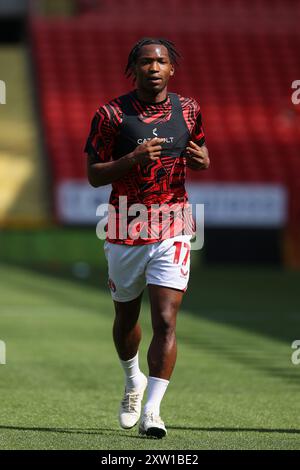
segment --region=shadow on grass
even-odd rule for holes
[[[169,424],[168,429],[179,430],[193,431],[204,432],[238,432],[236,433],[244,432],[248,432],[269,433],[292,434],[300,434],[300,429],[284,429],[280,428],[276,429],[270,428],[241,428],[219,427],[196,427],[174,426],[170,426]]]
[[[291,344],[300,328],[300,298],[299,294],[300,272],[287,271],[281,268],[255,267],[232,267],[212,266],[205,268],[192,268],[188,291],[184,298],[182,307],[197,316],[214,322],[239,328]]]
[[[141,437],[137,435],[135,436],[128,433],[119,429],[111,428],[69,428],[47,427],[32,427],[22,426],[0,425],[0,430],[21,431],[42,432],[57,433],[68,434],[91,435],[105,435],[112,432],[117,435],[121,437],[127,437],[131,439],[142,438],[142,435]]]
[[[225,341],[222,342],[222,338],[218,338],[217,345],[215,338],[206,336],[196,331],[192,332],[188,335],[184,335],[179,329],[177,337],[180,342],[190,347],[194,348],[198,351],[203,350],[207,353],[215,355],[217,354],[221,357],[240,364],[248,368],[259,371],[265,375],[282,380],[286,385],[290,386],[299,387],[299,369],[291,364],[290,359],[291,350],[287,347],[286,356],[286,362],[279,366],[272,365],[279,359],[276,356],[272,357],[262,347],[259,351],[255,350],[255,344],[250,348],[241,341],[237,341],[233,344]]]
[[[102,291],[109,295],[109,291],[106,287],[107,281],[107,274],[103,269],[96,272],[92,271],[92,282],[88,279],[84,280],[73,277],[71,272],[71,268],[60,269],[47,271],[45,267],[39,266],[26,266],[18,264],[5,263],[1,263],[0,267],[8,266],[9,267],[17,270],[22,273],[32,273],[36,276],[39,276],[41,280],[58,281],[66,281],[72,288],[80,285],[82,287],[93,290],[96,286]],[[68,288],[64,291],[62,287],[58,284],[49,283],[47,286],[45,283],[39,284],[29,276],[15,276],[13,279],[14,285],[27,292],[32,292],[33,297],[37,294],[41,294],[56,299],[67,306],[72,306],[84,309],[90,312],[99,313],[100,311],[100,302],[88,302],[81,298],[80,294],[76,295],[71,295]]]
[[[295,335],[300,329],[300,298],[299,294],[300,272],[285,271],[279,268],[248,267],[192,267],[189,288],[183,300],[182,308],[199,318],[203,318],[213,322],[236,327],[291,344],[296,339]],[[106,266],[92,271],[87,279],[79,279],[73,276],[71,266],[57,266],[50,271],[45,266],[9,265],[10,266],[40,274],[44,279],[48,277],[56,280],[63,279],[75,284],[84,286],[91,289],[98,289],[110,296],[107,286],[107,275]],[[97,302],[88,303],[79,296],[74,297],[53,285],[37,285],[28,278],[15,279],[16,286],[33,292],[31,293],[41,292],[46,295],[54,296],[63,303],[82,307],[90,311],[99,312],[100,308]],[[147,301],[146,289],[143,302]]]
[[[6,426],[0,425],[0,430],[26,431],[71,434],[96,435],[104,435],[107,433],[112,432],[125,437],[142,439],[146,437],[137,435],[135,436],[121,430],[113,428],[68,428],[46,427]],[[245,432],[271,433],[290,434],[300,434],[300,429],[296,429],[292,428],[288,429],[280,428],[273,428],[229,427],[202,427],[180,426],[175,426],[169,425],[167,429],[173,430],[203,432],[234,432],[238,433]]]
[[[270,281],[276,279],[274,285],[284,278],[283,287],[288,282],[280,271],[266,270],[262,272],[258,269],[247,272],[241,275],[242,270],[234,271],[227,270],[227,274],[231,271],[231,277],[224,274],[226,270],[208,268],[206,276],[203,269],[196,271],[188,292],[184,297],[183,307],[199,318],[204,318],[214,322],[231,325],[246,330],[255,331],[261,335],[272,336],[285,342],[290,335],[289,341],[293,341],[300,330],[300,313],[290,317],[287,311],[283,316],[280,305],[272,308],[276,300],[276,296],[265,299],[269,295]],[[257,351],[254,340],[248,345],[236,337],[234,343],[220,337],[216,338],[205,334],[199,327],[187,334],[178,327],[177,332],[178,341],[199,351],[203,350],[207,353],[224,358],[244,366],[249,370],[255,370],[266,376],[280,380],[287,387],[295,389],[299,384],[299,368],[292,366],[290,358],[292,351],[288,343],[284,362],[280,357],[270,356],[268,350],[264,351],[262,344]],[[33,269],[35,274],[39,273],[42,280],[64,279],[69,281],[65,289],[60,282],[35,282],[35,278],[28,275],[15,276],[11,273],[15,288],[31,292],[33,297],[37,293],[41,293],[50,298],[54,298],[68,306],[88,311],[94,314],[100,314],[101,308],[100,296],[104,291],[107,295],[109,303],[109,293],[104,280],[106,275],[105,271],[99,270],[97,275],[93,276],[93,282],[72,279],[69,271],[61,272],[55,275]],[[298,276],[292,273],[289,281],[290,289],[285,292],[284,297],[296,290],[295,281]],[[95,295],[91,295],[89,300],[83,299],[80,290],[73,291],[79,284]],[[254,277],[256,291],[260,285],[260,294],[253,298],[250,303],[249,293],[254,286]],[[195,284],[201,271],[203,279],[201,289],[204,293],[198,296],[199,288]],[[296,308],[297,300],[291,295],[290,309]],[[19,266],[25,274],[30,273],[30,269]],[[218,295],[212,295],[209,286],[213,286]],[[262,285],[265,272],[268,281]],[[223,311],[213,310],[220,308],[220,303],[223,303]],[[145,292],[143,302],[147,302],[147,292]],[[265,308],[264,313],[259,313],[259,308]],[[113,306],[111,302],[111,313],[113,312]]]

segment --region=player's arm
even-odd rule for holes
[[[87,175],[89,183],[94,187],[98,187],[103,186],[109,184],[125,175],[133,166],[137,163],[135,158],[130,154],[123,157],[116,161],[103,162],[99,163],[94,161],[93,155],[89,154],[87,160]]]
[[[186,154],[186,163],[188,167],[193,170],[204,170],[208,168],[210,164],[208,149],[205,145],[200,146],[191,140],[186,148],[187,153]]]
[[[143,166],[150,161],[155,161],[160,157],[162,148],[160,144],[164,139],[154,138],[149,141],[136,147],[134,151],[126,155],[115,161],[101,162],[95,162],[95,157],[91,154],[88,155],[87,164],[87,174],[89,183],[94,187],[104,186],[118,180],[131,170],[138,163]]]
[[[94,187],[104,186],[118,180],[131,170],[138,163],[143,166],[148,161],[158,159],[162,150],[160,144],[163,139],[155,138],[147,142],[136,147],[134,151],[114,161],[113,158],[113,150],[115,138],[119,131],[118,126],[123,118],[119,115],[119,119],[115,120],[115,114],[110,105],[106,105],[99,108],[92,121],[90,131],[84,151],[88,154],[87,161],[87,175],[89,183]]]
[[[207,148],[205,144],[205,138],[202,121],[202,117],[199,105],[197,101],[192,99],[189,103],[189,105],[191,116],[195,116],[194,126],[191,132],[191,139],[188,144],[186,148],[186,163],[189,168],[196,171],[203,170],[207,169],[210,164],[209,153]]]

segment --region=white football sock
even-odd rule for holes
[[[144,413],[152,412],[159,417],[160,411],[160,405],[169,383],[169,381],[164,379],[148,376],[147,400],[144,409]]]
[[[125,384],[126,390],[135,388],[139,388],[142,382],[142,373],[140,370],[139,366],[138,353],[132,359],[125,361],[124,361],[120,359],[121,364],[125,373]]]

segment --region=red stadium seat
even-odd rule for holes
[[[174,41],[183,58],[169,90],[195,97],[200,102],[207,139],[212,159],[210,172],[188,173],[190,179],[203,181],[281,182],[291,187],[299,183],[300,167],[300,113],[295,114],[291,100],[291,82],[299,77],[299,60],[300,43],[296,19],[300,4],[294,3],[294,18],[288,17],[284,0],[270,2],[234,0],[213,0],[209,2],[169,0],[162,2],[159,18],[156,14],[156,3],[145,0],[142,8],[137,0],[89,2],[84,0],[77,3],[84,14],[78,18],[63,20],[46,20],[38,17],[31,21],[32,47],[38,79],[42,117],[55,181],[62,179],[85,178],[83,148],[92,116],[100,104],[127,91],[132,85],[123,74],[129,50],[140,36],[160,34],[164,24],[164,35]],[[141,18],[156,15],[157,24],[141,27]],[[271,10],[281,18],[275,28],[268,14]],[[255,22],[250,23],[251,15]]]

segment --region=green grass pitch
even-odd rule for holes
[[[4,266],[0,267],[0,339],[5,341],[7,349],[7,365],[0,365],[0,449],[181,449],[300,449],[299,383],[300,379],[300,367],[291,363],[291,344],[294,339],[300,339],[299,274],[259,269],[241,270],[208,268],[192,273],[191,283],[178,319],[178,356],[177,365],[161,409],[169,434],[164,440],[151,440],[139,437],[136,428],[126,431],[118,428],[117,413],[123,389],[123,377],[111,339],[113,312],[110,296],[105,287],[105,278],[99,278],[99,288],[69,280],[59,279],[20,268]],[[146,353],[151,334],[147,296],[145,292],[142,315],[143,339],[140,355],[142,369],[146,372]]]

